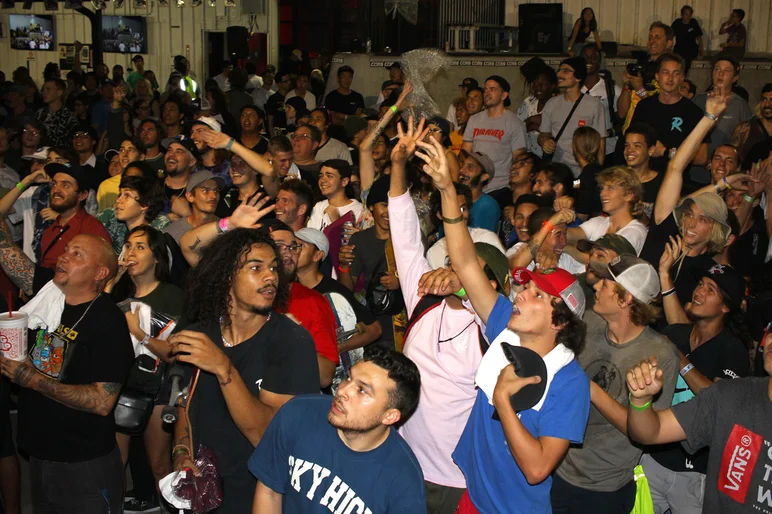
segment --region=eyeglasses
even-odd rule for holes
[[[83,138],[90,137],[88,133],[86,132],[78,131],[80,132],[76,132],[73,134],[73,138]]]
[[[288,245],[284,243],[280,242],[276,242],[275,244],[281,253],[284,253],[288,251],[292,253],[299,253],[302,249],[302,245],[295,243]]]
[[[310,135],[308,134],[301,134],[293,133],[291,137],[293,138],[291,139],[310,140],[312,139]]]
[[[24,129],[23,132],[27,134],[32,134],[30,135],[36,136],[40,135],[40,131],[32,129]]]

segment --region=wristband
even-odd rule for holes
[[[217,224],[217,229],[218,233],[222,234],[228,232],[229,229],[228,224],[228,219],[230,219],[226,217],[220,219]]]
[[[22,182],[18,182],[16,185],[16,186],[19,190],[23,192],[26,189],[23,183]]]
[[[465,289],[462,287],[460,290],[454,293],[457,297],[462,298],[467,295],[466,294]]]
[[[682,368],[679,372],[679,374],[682,378],[689,372],[694,368],[694,365],[690,362]]]
[[[726,177],[723,177],[723,182],[725,185],[727,190],[732,190],[732,188],[727,181]]]
[[[338,267],[339,271],[343,272],[344,273],[349,273],[351,268],[349,267],[344,267],[339,265]]]
[[[720,182],[716,182],[714,185],[714,187],[716,191],[717,194],[721,194],[722,192],[722,191],[719,184],[720,184]]]
[[[554,226],[549,220],[545,220],[542,224],[542,228],[544,228],[546,227],[548,232],[552,232],[550,231],[554,230]]]
[[[639,98],[643,98],[646,96],[647,92],[645,88],[641,88],[635,92],[638,97],[639,95]]]
[[[711,121],[716,122],[719,120],[719,116],[706,112],[704,114],[705,118],[706,117],[711,120]]]
[[[644,404],[645,405],[639,407],[632,403],[632,399],[633,399],[631,392],[629,392],[628,395],[629,402],[629,406],[635,410],[640,411],[644,411],[650,407],[652,402],[650,400]]]
[[[743,197],[744,200],[749,203],[753,203],[755,201],[755,197],[752,197],[746,194],[744,194]]]
[[[178,454],[184,453],[188,455],[191,455],[190,449],[186,446],[181,444],[178,444],[174,446],[173,450],[172,455],[175,456]]]
[[[669,149],[668,157],[669,159],[673,159],[677,152],[677,147],[673,147]]]
[[[674,294],[676,290],[675,287],[674,287],[662,292],[661,294],[663,298],[668,296]]]
[[[396,114],[398,111],[398,109],[396,105],[392,105],[390,108],[391,111]]]
[[[143,346],[147,346],[148,343],[150,339],[150,335],[149,333],[145,333],[145,337],[140,341],[140,344]]]
[[[449,224],[456,224],[461,222],[465,220],[464,219],[463,213],[461,216],[454,218],[447,218],[443,216],[442,219],[443,222]]]
[[[231,149],[235,141],[234,137],[233,139],[232,137],[227,144],[225,148],[227,151],[231,151]]]

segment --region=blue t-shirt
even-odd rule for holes
[[[501,216],[501,211],[499,206],[495,199],[484,192],[479,199],[474,202],[470,210],[470,227],[481,228],[496,232],[498,222]]]
[[[367,452],[357,452],[347,447],[326,419],[333,399],[322,394],[294,397],[281,408],[271,422],[249,461],[249,469],[259,481],[274,491],[283,495],[282,510],[293,514],[342,512],[382,514],[393,513],[427,513],[422,471],[417,460],[407,444],[395,430],[391,429],[386,441],[375,449]]]
[[[455,461],[464,473],[470,498],[477,509],[487,514],[503,514],[522,513],[535,514],[551,512],[550,498],[551,476],[539,484],[530,485],[514,459],[507,444],[501,422],[493,419],[495,410],[482,390],[478,390],[478,394],[469,419],[453,455]],[[519,413],[521,424],[536,438],[544,436],[564,439],[578,444],[582,442],[589,414],[590,404],[589,380],[575,359],[574,360],[555,374],[544,402],[539,411],[531,409]],[[508,299],[500,295],[488,319],[486,334],[491,341],[505,329],[511,315],[512,304]]]

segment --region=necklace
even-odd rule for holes
[[[228,348],[234,347],[235,345],[229,341],[227,339],[224,334],[224,326],[223,328],[222,318],[220,318],[221,338],[221,340],[224,346]],[[269,313],[266,320],[266,324],[271,318],[271,313]]]
[[[449,338],[444,339],[440,339],[441,332],[442,328],[442,323],[447,303],[444,303],[442,309],[440,319],[440,325],[439,323],[440,328],[438,332],[438,352],[439,350],[440,344],[452,341],[453,340],[465,332],[475,321],[473,318],[464,328],[453,336]]]

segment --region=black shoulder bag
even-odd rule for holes
[[[568,115],[560,129],[558,133],[554,138],[555,142],[557,143],[562,135],[574,113],[580,103],[585,95],[581,93],[578,99],[577,99]],[[555,154],[550,154],[544,153],[542,159],[543,162],[551,162]]]

